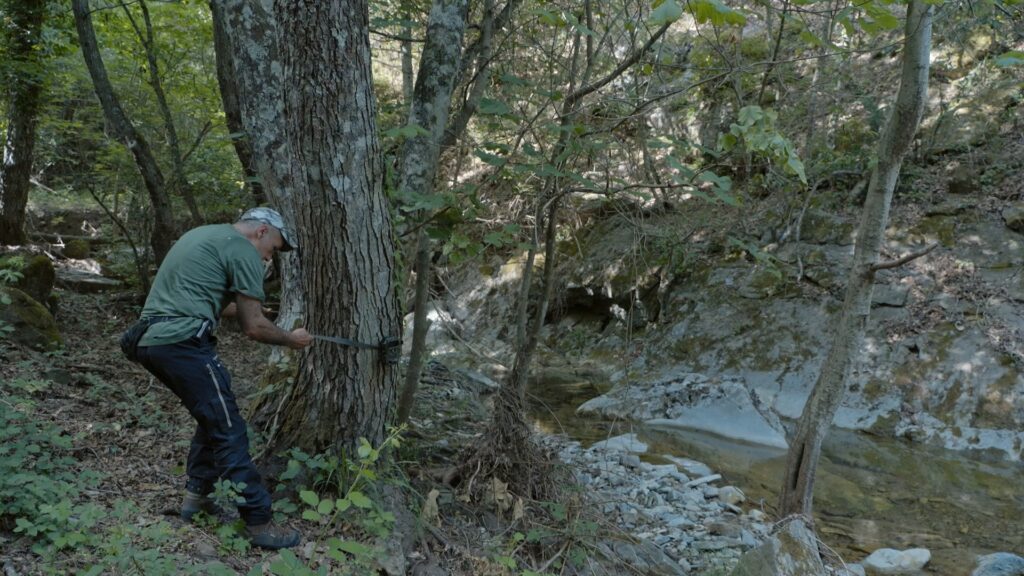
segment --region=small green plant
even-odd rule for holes
[[[375,449],[366,439],[361,439],[354,459],[332,454],[309,455],[297,449],[291,450],[291,458],[285,471],[279,478],[284,482],[303,481],[298,490],[298,505],[287,498],[277,500],[274,506],[276,515],[282,516],[301,510],[301,518],[320,527],[319,540],[325,538],[328,529],[338,525],[342,518],[359,532],[371,537],[382,538],[389,534],[395,522],[394,514],[385,510],[367,494],[381,479],[377,472],[381,455],[387,450],[400,448],[400,429],[392,431],[379,447]],[[332,562],[335,569],[329,573],[362,574],[374,573],[374,568],[382,558],[383,550],[356,540],[331,537],[322,542],[323,562]],[[319,571],[313,571],[292,555],[281,554],[281,559],[270,566],[271,572],[279,576],[326,574],[326,568],[322,563]],[[277,486],[278,491],[286,490],[289,485],[282,483]]]

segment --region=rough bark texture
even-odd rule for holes
[[[494,29],[496,18],[493,12],[493,0],[485,0],[484,5],[480,36],[474,44],[477,63],[476,73],[466,92],[466,96],[453,118],[450,125],[446,131],[441,143],[442,148],[452,146],[464,132],[470,120],[474,116],[489,83],[490,77],[490,67]],[[506,7],[508,16],[514,8],[515,2],[511,1]]]
[[[913,0],[908,9],[901,81],[893,112],[879,145],[877,166],[873,172],[858,232],[853,262],[848,276],[844,306],[836,322],[834,339],[815,386],[805,406],[790,445],[785,482],[781,494],[779,515],[803,514],[810,518],[816,468],[822,444],[842,399],[851,362],[861,347],[870,311],[875,271],[888,220],[890,205],[903,158],[910,147],[927,100],[929,57],[931,42],[931,26],[933,7],[920,0]]]
[[[244,138],[236,139],[236,151],[244,164],[242,148],[251,155],[249,165],[254,175],[254,196],[257,192],[273,206],[277,207],[288,224],[294,228],[295,220],[290,205],[291,194],[294,189],[291,183],[291,146],[285,135],[283,89],[283,73],[278,46],[278,32],[273,13],[273,0],[211,0],[211,8],[216,26],[222,27],[222,45],[218,49],[224,57],[218,56],[218,68],[230,64],[231,70],[217,72],[219,76],[229,77],[236,96],[241,132],[245,133]],[[305,321],[305,297],[299,271],[301,254],[285,254],[280,259],[283,289],[277,323],[288,330]],[[273,438],[279,418],[283,399],[264,395],[253,409],[255,423],[268,425]],[[271,356],[271,362],[277,364],[293,353],[287,349],[275,349]],[[221,92],[226,104],[230,98],[228,92]]]
[[[157,264],[162,261],[176,236],[171,205],[165,187],[165,181],[146,140],[135,129],[121,105],[110,82],[100,55],[92,23],[88,0],[73,0],[72,4],[80,46],[96,92],[109,127],[118,139],[123,141],[131,152],[140,171],[154,211],[154,224],[151,236],[151,243]]]
[[[301,247],[301,278],[305,293],[307,326],[312,333],[341,335],[372,343],[400,334],[400,318],[394,283],[394,250],[391,219],[383,189],[383,168],[378,143],[371,75],[367,0],[351,0],[327,3],[317,0],[281,1],[273,7],[279,42],[283,85],[292,88],[284,94],[282,118],[290,160],[280,173],[290,175],[291,195],[282,207],[293,215]],[[280,426],[277,443],[317,451],[355,445],[361,436],[376,444],[384,439],[387,421],[394,407],[398,373],[392,366],[385,366],[378,352],[318,343],[301,356],[297,380],[280,405]]]
[[[229,32],[225,19],[223,3],[218,1],[211,1],[210,6],[212,15],[217,76],[227,126],[232,136],[233,145],[242,167],[247,187],[254,206],[262,205],[268,200],[257,177],[252,149],[248,138],[244,136],[245,128],[243,124]]]
[[[440,142],[447,122],[455,76],[458,69],[467,15],[468,0],[434,0],[428,21],[427,40],[421,55],[419,70],[417,74],[409,122],[425,129],[426,133],[410,138],[405,142],[400,177],[400,189],[406,192],[421,195],[431,195],[438,166]],[[422,227],[418,235],[415,265],[416,281],[416,302],[412,350],[398,411],[398,423],[404,423],[410,414],[424,358],[427,322],[426,313],[429,284],[431,243]]]
[[[9,39],[11,61],[21,69],[11,73],[7,80],[8,115],[7,130],[0,167],[0,244],[22,244],[27,240],[24,229],[25,215],[31,176],[37,118],[42,96],[42,71],[37,69],[41,65],[39,53],[35,48],[40,40],[40,32],[45,12],[45,2],[41,0],[24,0],[11,3],[10,22],[7,26],[13,37]]]

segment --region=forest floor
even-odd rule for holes
[[[418,527],[405,548],[405,570],[413,574],[529,574],[528,566],[544,564],[544,558],[556,559],[571,547],[573,519],[581,516],[570,502],[528,504],[527,519],[501,502],[476,504],[439,480],[479,434],[488,413],[478,395],[448,384],[446,370],[425,375],[413,421],[376,480],[359,488],[375,500],[363,509],[310,520],[301,517],[308,504],[301,501],[299,480],[324,471],[345,476],[344,466],[312,457],[298,478],[286,483],[279,464],[263,477],[269,487],[285,483],[287,488],[274,496],[282,523],[299,529],[305,537],[294,555],[252,549],[238,534],[237,513],[188,525],[177,516],[184,485],[184,462],[195,424],[174,395],[139,366],[122,358],[116,339],[136,316],[135,308],[117,294],[80,294],[57,289],[59,304],[55,317],[66,344],[61,351],[44,353],[4,342],[0,343],[0,421],[7,428],[0,439],[10,443],[0,453],[0,473],[28,472],[22,490],[9,490],[20,481],[8,482],[0,497],[40,508],[34,524],[18,525],[0,517],[0,568],[4,576],[39,574],[373,574],[381,564],[396,566],[378,539],[380,485],[396,485],[422,522],[407,514]],[[254,395],[269,349],[224,326],[219,331],[219,354],[234,377],[232,385],[243,409]],[[262,448],[259,435],[250,429],[254,454]],[[556,516],[559,528],[545,528],[545,521]],[[349,462],[350,473],[361,463]],[[334,495],[318,490],[324,499]]]

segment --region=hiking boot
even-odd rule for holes
[[[271,550],[293,547],[299,544],[300,540],[300,533],[296,530],[290,528],[279,526],[272,522],[268,522],[260,525],[247,525],[245,528],[245,535],[253,546]]]
[[[180,512],[181,518],[187,522],[191,522],[196,513],[203,512],[211,516],[217,516],[223,511],[209,496],[205,496],[186,490]]]

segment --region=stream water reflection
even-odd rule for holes
[[[873,437],[835,429],[826,441],[815,487],[815,513],[820,537],[849,563],[858,561],[877,548],[927,547],[933,554],[925,573],[947,576],[969,576],[976,555],[1000,551],[1024,554],[1024,465],[1002,461],[985,462],[968,458],[961,453]],[[770,514],[774,512],[786,456],[784,451],[733,442],[713,435],[678,429],[654,428],[636,424],[595,420],[576,416],[575,407],[601,392],[587,383],[546,383],[533,386],[531,409],[536,424],[547,432],[564,433],[586,445],[621,433],[634,432],[650,447],[646,459],[660,461],[666,454],[700,460],[725,477],[723,482],[743,488],[750,505],[759,505]]]

